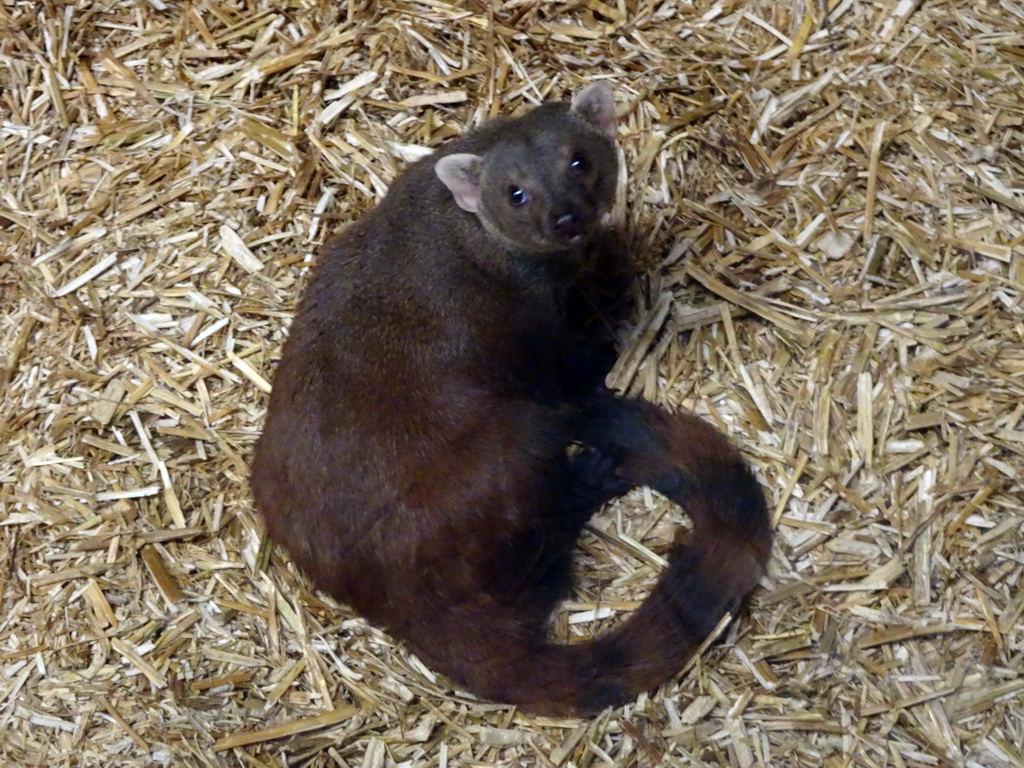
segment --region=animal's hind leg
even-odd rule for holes
[[[570,477],[562,485],[559,493],[561,504],[535,519],[532,528],[521,536],[514,546],[520,557],[520,568],[516,575],[514,600],[520,605],[517,609],[525,619],[545,624],[556,604],[568,595],[571,584],[572,553],[584,525],[599,508],[601,502],[594,490]]]

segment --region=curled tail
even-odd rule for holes
[[[514,703],[532,712],[559,716],[592,714],[652,689],[677,674],[725,614],[734,613],[762,575],[771,545],[770,525],[763,494],[743,458],[716,429],[692,414],[672,414],[647,403],[610,398],[596,407],[583,431],[582,441],[615,457],[621,486],[649,485],[683,507],[692,519],[695,531],[687,543],[676,542],[668,557],[668,566],[648,598],[623,624],[603,636],[579,644],[559,645],[545,638],[543,627],[525,625],[479,604],[470,610],[477,615],[453,616],[451,626],[462,627],[457,636],[448,637],[447,657],[454,676],[475,692],[495,700]]]

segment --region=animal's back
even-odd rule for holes
[[[479,252],[493,256],[494,244],[448,210],[449,202],[429,163],[419,163],[401,177],[381,204],[328,245],[312,273],[277,371],[265,430],[254,458],[251,485],[272,539],[284,543],[300,566],[323,588],[389,627],[412,612],[433,573],[440,577],[432,598],[450,602],[449,592],[478,590],[490,584],[490,564],[500,560],[501,543],[521,522],[515,515],[545,484],[544,467],[523,457],[558,454],[564,438],[532,400],[515,397],[523,371],[540,366],[515,340],[545,335],[544,324],[556,323],[551,290],[522,289],[469,267]],[[407,584],[403,574],[417,574],[420,585]]]

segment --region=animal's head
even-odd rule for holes
[[[615,131],[614,97],[610,86],[600,81],[581,90],[570,103],[547,103],[519,118],[500,123],[488,148],[479,154],[461,153],[442,156],[435,164],[435,173],[450,191],[458,206],[476,215],[489,232],[518,249],[533,253],[546,253],[574,248],[592,235],[603,213],[611,207],[615,194],[618,166],[614,143]]]

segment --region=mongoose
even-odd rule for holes
[[[579,273],[583,248],[601,233],[600,216],[611,207],[617,178],[613,93],[599,82],[580,91],[570,103],[547,102],[518,118],[496,118],[408,167],[381,202],[324,248],[310,276],[276,371],[266,424],[252,463],[251,487],[271,539],[284,547],[316,585],[408,644],[425,662],[479,696],[549,715],[589,715],[655,687],[676,673],[725,613],[734,611],[762,574],[771,538],[763,495],[742,458],[716,430],[698,418],[615,396],[603,386],[602,340],[583,335],[567,320],[566,297]],[[564,645],[547,637],[549,615],[569,590],[571,552],[585,522],[606,500],[644,484],[682,505],[695,522],[691,541],[674,545],[667,567],[647,601],[616,629],[588,642]]]

